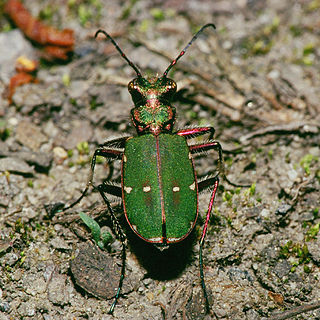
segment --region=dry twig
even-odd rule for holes
[[[240,140],[243,144],[249,143],[249,140],[253,138],[267,134],[290,133],[295,133],[297,132],[301,134],[304,133],[310,133],[317,134],[319,131],[320,125],[316,123],[308,122],[294,122],[290,123],[281,125],[273,125],[263,128],[257,130],[249,133],[248,134],[241,137]]]
[[[269,317],[268,320],[283,320],[288,319],[300,314],[304,313],[320,308],[320,301],[316,301],[318,302],[312,304],[304,305],[297,307],[285,312]],[[268,318],[262,318],[262,320],[266,320]]]

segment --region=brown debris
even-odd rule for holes
[[[37,62],[29,59],[23,56],[20,56],[16,61],[16,68],[17,74],[11,77],[7,95],[10,105],[12,102],[12,98],[15,92],[16,87],[23,85],[28,83],[37,82],[37,79],[36,79],[34,74],[32,74],[36,71],[38,64]]]
[[[30,39],[43,46],[45,51],[45,58],[51,60],[55,59],[66,60],[68,59],[68,53],[73,51],[74,39],[73,30],[69,29],[59,30],[53,27],[46,25],[32,16],[19,0],[9,0],[4,7],[4,11],[21,31]],[[45,48],[49,45],[49,49]]]

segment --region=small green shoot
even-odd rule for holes
[[[232,198],[232,193],[228,191],[225,191],[223,195],[223,201],[227,202],[231,200]]]
[[[67,152],[68,158],[71,158],[73,155],[73,150],[71,149],[70,148]]]
[[[49,5],[45,7],[41,10],[40,10],[39,14],[39,18],[42,20],[50,21],[52,18],[54,14],[54,10],[53,6]]]
[[[297,261],[292,263],[291,262],[292,266],[291,272],[294,272],[297,266],[300,265],[305,265],[309,263],[310,261],[310,254],[308,250],[308,248],[306,244],[295,243],[291,240],[289,240],[285,245],[281,247],[280,254],[280,258],[287,259],[289,259],[289,257],[293,257],[297,259],[299,260]]]
[[[81,142],[77,144],[77,148],[80,154],[82,155],[89,154],[89,147],[88,142],[84,141],[85,142]]]
[[[254,183],[250,186],[249,191],[251,196],[253,196],[255,194],[256,190],[256,183]]]
[[[91,110],[95,110],[99,107],[104,105],[103,104],[101,101],[100,103],[97,96],[92,96],[90,100],[90,108]]]
[[[319,232],[320,227],[320,223],[318,223],[312,226],[310,226],[310,227],[306,234],[306,241],[310,241],[310,240],[315,238]]]
[[[272,23],[266,26],[263,30],[264,35],[266,36],[270,36],[270,35],[275,33],[279,30],[278,29],[280,22],[280,18],[277,16],[275,16],[272,21]]]
[[[301,35],[303,31],[302,27],[299,25],[291,25],[290,27],[290,31],[294,38],[295,37],[301,36]]]
[[[84,25],[91,19],[93,14],[91,9],[87,6],[83,4],[80,4],[78,8],[78,14],[80,21],[81,24]]]
[[[150,13],[153,17],[155,20],[160,21],[164,20],[165,18],[165,14],[163,10],[158,8],[152,8],[150,11]]]
[[[62,77],[62,81],[63,83],[66,87],[70,86],[71,78],[70,80],[70,75],[68,73],[64,73]]]
[[[315,52],[315,44],[311,43],[308,43],[303,49],[303,55],[306,56]]]
[[[91,231],[92,235],[93,238],[97,245],[102,249],[109,243],[111,242],[112,238],[111,234],[108,232],[102,232],[101,234],[101,229],[98,223],[93,219],[89,216],[83,212],[80,212],[79,215],[82,220]]]
[[[101,164],[105,163],[106,160],[105,157],[101,156],[97,156],[96,159],[96,164]]]
[[[319,158],[311,154],[307,154],[300,160],[300,164],[303,169],[304,169],[306,174],[309,175],[310,175],[310,167],[312,163],[318,162]]]
[[[320,8],[320,1],[318,0],[315,0],[311,1],[308,5],[307,9],[309,10],[307,11],[314,11]]]
[[[129,2],[129,3],[124,9],[121,16],[121,20],[123,20],[128,19],[128,18],[131,14],[131,12],[134,6],[138,0],[131,0],[127,2]]]
[[[0,121],[0,140],[5,141],[10,135],[10,129],[8,129],[5,121],[1,120]]]

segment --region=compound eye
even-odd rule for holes
[[[137,106],[143,104],[145,104],[145,98],[142,91],[142,94],[140,91],[141,87],[140,87],[138,82],[137,79],[133,79],[135,80],[130,81],[128,85],[128,90],[132,97],[132,99],[136,107]]]
[[[135,85],[134,81],[130,81],[128,85],[128,90],[130,93],[134,91],[136,89],[136,85]]]
[[[128,87],[128,89],[131,94],[137,92],[139,89],[139,83],[138,78],[137,78],[133,79],[133,80],[129,82]]]
[[[174,92],[176,91],[177,86],[175,82],[176,81],[170,80],[167,86],[167,87],[169,91]]]

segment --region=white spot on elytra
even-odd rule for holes
[[[192,156],[190,152],[189,151],[188,157],[191,161],[192,157]]]
[[[151,242],[160,243],[162,239],[161,237],[157,237],[155,238],[149,238],[148,240]]]
[[[123,157],[123,161],[126,162],[127,162],[127,158],[125,154]]]
[[[192,190],[195,190],[195,182],[194,182],[188,187]]]
[[[173,189],[173,192],[177,192],[181,190],[180,189],[178,186],[174,186],[176,187],[173,187],[172,191]]]
[[[175,238],[171,237],[167,239],[169,240],[167,241],[172,242],[176,242],[182,239],[180,238]]]
[[[125,192],[129,194],[132,190],[132,187],[127,187],[125,186],[124,188]]]
[[[147,186],[143,187],[143,189],[144,192],[148,192],[152,189],[151,188],[150,186]]]

